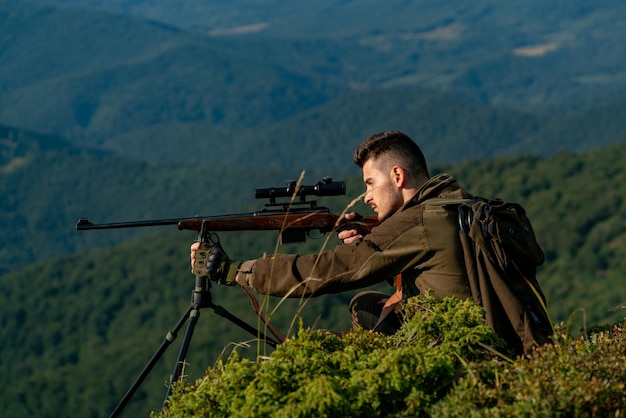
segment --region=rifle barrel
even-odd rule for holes
[[[76,225],[76,230],[114,229],[125,228],[146,227],[166,225],[177,225],[182,219],[169,219],[155,220],[139,221],[125,222],[109,223],[95,224],[90,222],[88,218],[80,218]]]

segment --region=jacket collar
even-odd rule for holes
[[[450,198],[455,197],[466,197],[455,178],[445,173],[442,173],[430,178],[427,182],[423,184],[417,192],[400,210],[404,210],[408,208],[419,204],[431,198],[440,197]]]

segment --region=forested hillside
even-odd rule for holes
[[[344,77],[344,84],[364,88],[385,85],[392,85],[461,93],[474,99],[500,105],[528,109],[558,109],[574,107],[615,94],[624,96],[626,86],[622,69],[625,57],[622,42],[625,4],[619,0],[558,0],[547,2],[540,0],[513,0],[505,3],[495,0],[478,0],[470,3],[458,0],[436,2],[421,0],[407,2],[402,0],[353,2],[326,0],[311,2],[234,0],[229,2],[186,1],[184,5],[175,0],[102,1],[96,0],[46,0],[47,3],[104,9],[151,19],[215,38],[237,38],[247,42],[254,40],[298,40],[297,48],[286,48],[283,53],[265,57],[264,62],[291,58],[327,78]],[[337,46],[318,56],[319,46],[326,48],[329,44]]]
[[[194,279],[188,268],[188,248],[195,235],[188,232],[172,232],[153,236],[105,250],[95,250],[38,263],[0,276],[0,314],[3,345],[0,357],[0,372],[12,383],[2,395],[6,416],[104,416],[111,411],[164,337],[188,306]],[[566,321],[573,314],[573,329],[623,319],[624,311],[618,307],[626,301],[624,282],[626,246],[626,208],[624,204],[626,141],[617,145],[580,154],[564,154],[546,159],[529,156],[433,167],[433,172],[444,170],[456,176],[462,184],[476,194],[521,202],[526,208],[548,258],[538,274],[554,321]],[[203,312],[194,337],[189,369],[190,379],[199,378],[228,344],[249,341],[249,335],[208,309]],[[303,311],[303,325],[317,328],[346,329],[349,325],[346,305],[352,294],[315,298]],[[171,371],[181,336],[129,406],[130,415],[145,415],[149,409],[158,409],[164,395],[163,383]],[[220,233],[225,250],[233,257],[249,258],[274,250],[275,233]],[[254,324],[255,320],[244,294],[236,289],[213,286],[214,302]],[[291,327],[299,301],[278,307],[273,320],[284,332]],[[286,252],[310,252],[319,250],[323,240],[311,240],[305,245],[280,248]],[[242,351],[254,356],[267,349],[254,344]],[[360,177],[350,178],[348,189],[358,194]],[[115,231],[87,231],[79,233],[106,236]],[[116,203],[126,196],[112,194],[106,197]],[[41,244],[31,239],[32,252]],[[280,301],[271,299],[269,311]]]
[[[342,31],[294,32],[293,24],[275,23],[266,35],[212,36],[126,15],[84,7],[62,7],[3,0],[0,4],[0,24],[6,34],[0,51],[2,88],[0,99],[0,124],[57,135],[69,140],[151,161],[217,164],[227,157],[232,164],[291,164],[301,170],[305,151],[319,151],[327,167],[344,166],[339,156],[351,151],[354,141],[392,125],[420,136],[432,160],[449,163],[530,149],[548,156],[561,149],[580,150],[621,140],[624,135],[624,77],[618,70],[625,60],[617,27],[623,4],[613,0],[590,5],[561,1],[547,6],[535,1],[520,12],[510,5],[497,7],[485,0],[466,9],[457,1],[444,6],[411,2],[394,7],[372,3],[366,7],[331,3],[334,13],[324,13],[324,20],[341,21]],[[287,8],[265,17],[302,20],[305,7]],[[235,25],[233,14],[207,17],[215,25]],[[312,5],[311,24],[322,20],[321,7]],[[256,4],[247,9],[251,16],[268,5]],[[128,4],[113,4],[109,9],[128,11]],[[346,24],[340,17],[349,12],[355,17]],[[183,9],[202,8],[202,4],[190,3]],[[236,2],[220,11],[238,10]],[[462,140],[465,153],[455,152]],[[533,22],[533,31],[525,27],[525,21]],[[136,12],[146,5],[136,2]],[[378,9],[392,15],[376,15]]]
[[[274,121],[326,100],[332,88],[333,97],[341,91],[340,86],[331,79],[313,74],[309,70],[290,63],[288,55],[295,47],[285,42],[265,43],[204,38],[155,23],[112,14],[80,9],[64,9],[2,2],[1,26],[9,32],[0,56],[6,64],[0,69],[4,90],[0,102],[0,121],[10,125],[63,136],[73,141],[96,145],[107,139],[136,129],[176,122],[185,123],[200,121],[209,126],[250,127]],[[282,56],[283,60],[274,63],[264,62],[268,56]],[[279,54],[282,49],[287,56]]]
[[[255,201],[254,192],[256,188],[285,186],[287,180],[297,180],[304,169],[306,173],[304,184],[314,184],[324,176],[332,176],[333,172],[320,170],[311,162],[311,168],[295,169],[276,167],[251,168],[235,165],[159,165],[120,157],[112,153],[79,148],[58,138],[40,135],[0,126],[0,192],[3,197],[0,204],[0,273],[43,259],[110,245],[141,233],[155,232],[146,230],[111,231],[107,234],[79,233],[73,228],[79,217],[89,217],[94,223],[188,217],[263,209],[265,201]],[[54,245],[32,246],[33,238]],[[330,203],[336,208],[346,200]],[[354,196],[359,194],[354,186],[350,192]]]

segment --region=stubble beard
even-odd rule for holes
[[[385,206],[382,211],[378,213],[378,218],[379,222],[381,222],[388,218],[398,211],[403,205],[404,203],[401,195],[393,192],[395,191],[390,189],[386,195],[386,199]]]

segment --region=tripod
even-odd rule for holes
[[[235,316],[222,307],[214,304],[211,297],[210,290],[211,284],[208,277],[197,275],[190,305],[173,329],[169,331],[161,344],[109,417],[118,417],[121,412],[169,346],[176,338],[179,331],[187,320],[188,322],[186,331],[173,372],[171,376],[163,406],[164,407],[171,393],[172,387],[182,374],[187,354],[195,327],[199,318],[200,310],[204,308],[212,308],[214,312],[230,321],[259,338],[273,348],[277,347],[278,343],[255,328]]]

